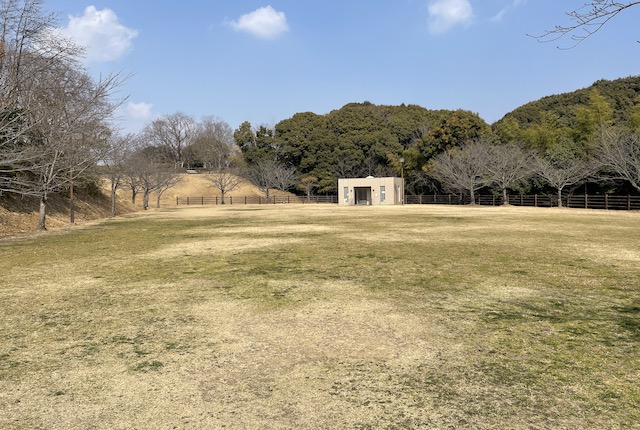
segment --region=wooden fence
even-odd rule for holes
[[[640,210],[640,196],[623,196],[604,194],[602,195],[571,195],[562,197],[562,206],[572,208],[615,210]],[[258,204],[314,204],[323,203],[336,204],[339,196],[313,196],[275,195],[268,198],[261,196],[226,196],[224,204],[235,205]],[[470,196],[448,195],[434,195],[405,195],[406,204],[427,204],[466,205],[470,204]],[[548,207],[558,207],[558,195],[536,195],[508,195],[509,204],[515,206]],[[223,205],[221,197],[211,196],[213,197],[176,197],[176,205]],[[487,206],[498,206],[503,204],[502,196],[480,195],[476,197],[476,204]]]
[[[337,196],[310,196],[276,195],[271,197],[257,196],[226,196],[224,204],[234,205],[259,204],[307,204],[330,203],[337,203]],[[217,196],[211,197],[176,197],[176,205],[218,205],[223,204],[221,197]]]
[[[605,194],[601,195],[571,195],[562,197],[562,206],[572,208],[598,209],[611,210],[640,210],[640,196],[621,196]],[[470,203],[470,196],[448,195],[405,195],[406,204],[434,204],[465,205]],[[558,206],[558,195],[536,195],[508,195],[508,204],[515,206],[550,207],[554,207]],[[484,195],[476,196],[476,204],[483,205],[495,206],[504,204],[502,196]]]

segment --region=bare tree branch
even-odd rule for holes
[[[556,189],[558,200],[558,207],[562,207],[562,192],[566,187],[582,183],[584,181],[598,170],[598,165],[593,161],[576,157],[559,160],[552,160],[538,157],[536,163],[538,174],[541,177],[550,185]]]
[[[603,166],[606,172],[611,178],[628,181],[636,190],[640,192],[640,138],[637,134],[626,131],[609,128],[601,130],[598,137],[599,143],[596,156]]]
[[[574,44],[565,48],[557,47],[560,49],[569,49],[573,48],[597,32],[612,19],[625,10],[632,7],[640,4],[640,1],[629,1],[623,2],[611,0],[595,0],[583,4],[583,6],[567,13],[573,23],[568,25],[560,25],[551,30],[546,30],[543,34],[536,36],[531,36],[542,42],[553,42],[558,40],[567,35],[570,35],[570,39]]]
[[[174,160],[166,160],[173,162],[176,167],[184,167],[185,160],[183,152],[186,147],[191,144],[195,134],[196,126],[195,120],[190,116],[181,112],[179,112],[162,117],[153,121],[145,127],[142,134],[146,142],[144,144],[161,148],[166,148]]]
[[[486,162],[490,157],[489,144],[482,141],[472,141],[459,148],[454,148],[435,157],[427,165],[427,173],[432,177],[438,181],[447,189],[454,192],[468,192],[471,199],[471,204],[475,204],[475,192],[491,183],[491,179],[488,171]]]
[[[222,168],[218,170],[207,174],[207,179],[210,180],[215,188],[220,191],[222,204],[225,204],[225,198],[226,194],[238,188],[245,181],[244,178],[237,173],[229,169]]]
[[[503,204],[508,205],[508,190],[513,188],[520,184],[533,175],[535,171],[533,154],[515,143],[505,145],[491,145],[487,154],[489,156],[485,163],[489,178],[492,184],[499,188],[503,197]]]

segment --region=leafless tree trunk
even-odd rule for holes
[[[156,207],[160,209],[160,202],[162,194],[166,191],[179,183],[182,177],[173,169],[160,168],[158,165],[155,174],[155,180],[156,184],[155,191],[157,195]]]
[[[116,205],[117,201],[117,190],[121,188],[126,176],[126,162],[131,153],[131,147],[134,136],[130,134],[125,136],[116,135],[109,138],[107,142],[107,146],[103,152],[102,161],[106,169],[110,182],[111,212],[111,216],[116,216],[117,209]]]

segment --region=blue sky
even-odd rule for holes
[[[180,111],[198,118],[211,115],[228,122],[234,128],[247,119],[254,125],[272,125],[299,112],[311,111],[322,115],[347,103],[369,101],[376,104],[417,104],[430,109],[466,109],[477,113],[490,124],[524,103],[549,95],[585,87],[599,79],[612,79],[640,74],[640,7],[632,8],[615,18],[598,33],[573,49],[561,50],[556,46],[568,47],[573,43],[567,38],[554,43],[541,43],[526,34],[540,34],[556,25],[570,24],[567,12],[584,4],[584,0],[320,0],[227,0],[197,1],[119,0],[103,1],[45,0],[47,10],[59,13],[59,24],[64,33],[86,47],[86,66],[93,75],[117,70],[133,74],[120,91],[129,98],[119,111],[123,129],[134,132],[156,117]]]

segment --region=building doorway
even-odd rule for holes
[[[371,197],[372,193],[371,191],[371,187],[354,187],[355,199],[355,205],[371,205]]]

